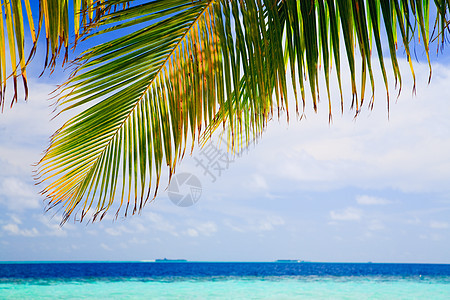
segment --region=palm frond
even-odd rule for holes
[[[12,78],[14,91],[11,106],[18,101],[19,94],[18,77],[23,79],[24,99],[27,100],[28,96],[27,75],[26,70],[27,66],[35,54],[41,30],[45,30],[46,43],[47,47],[44,69],[48,68],[53,69],[56,65],[62,49],[64,51],[63,66],[68,60],[68,50],[71,43],[75,45],[79,38],[103,15],[109,11],[104,9],[104,0],[73,0],[69,8],[69,0],[39,0],[39,16],[33,15],[30,0],[4,0],[0,6],[0,83],[0,107],[4,107],[7,84],[8,80]],[[29,27],[30,46],[24,45],[27,35],[25,27]],[[76,36],[73,40],[69,38],[71,31]],[[69,19],[73,19],[73,30],[69,24]]]
[[[304,113],[306,103],[305,98],[305,85],[309,83],[313,109],[317,109],[320,69],[317,63],[322,60],[329,105],[329,117],[331,122],[332,102],[329,91],[330,69],[333,64],[340,92],[341,113],[344,109],[341,69],[341,53],[345,53],[350,74],[351,90],[351,108],[354,108],[357,116],[363,106],[367,76],[369,77],[371,88],[371,100],[367,105],[373,109],[375,88],[373,74],[372,41],[375,41],[376,53],[386,92],[388,115],[390,101],[388,80],[382,41],[386,43],[389,50],[393,76],[399,93],[402,89],[402,82],[397,55],[398,43],[401,43],[413,77],[413,93],[416,85],[413,63],[411,56],[411,45],[415,46],[415,38],[419,37],[428,61],[431,76],[431,66],[429,54],[429,1],[365,1],[361,0],[317,1],[304,1],[287,0],[278,2],[278,10],[283,27],[285,42],[283,46],[287,63],[290,67],[295,100],[297,101],[297,83],[300,87]],[[436,2],[437,8],[435,37],[443,43],[446,35],[449,31],[447,19],[450,3],[442,1]],[[232,109],[252,103],[254,99],[248,92],[246,78],[248,73],[244,72],[239,96],[232,99]],[[216,117],[202,135],[202,145],[227,117],[228,106],[221,106]],[[359,52],[362,68],[360,75],[361,81],[359,90],[357,86],[356,54],[355,50]],[[250,136],[236,137],[246,143],[254,138],[259,134],[250,134]],[[254,126],[252,122],[243,124]],[[399,30],[399,38],[396,37]]]
[[[94,103],[90,107],[64,125],[55,137],[41,164],[41,172],[45,181],[56,173],[61,177],[44,190],[54,203],[64,203],[67,218],[80,202],[83,207],[82,215],[90,208],[96,198],[96,212],[106,211],[118,194],[122,198],[121,205],[126,204],[125,213],[132,202],[134,212],[142,207],[149,197],[152,186],[152,175],[156,174],[156,187],[159,181],[163,160],[172,173],[185,146],[189,131],[194,139],[196,131],[201,129],[202,122],[213,118],[217,95],[213,94],[218,81],[214,76],[213,68],[219,67],[216,61],[219,49],[214,23],[214,2],[210,1],[156,1],[138,6],[138,10],[148,15],[143,21],[152,23],[143,28],[91,49],[83,55],[84,64],[79,69],[80,74],[72,78],[65,89],[70,92],[60,102],[68,110],[80,105]],[[107,27],[103,32],[121,28],[128,23],[116,24],[110,21],[116,19],[122,21],[135,17],[136,7],[129,7],[106,16],[98,22],[100,26],[112,23],[114,27]],[[117,185],[119,179],[122,184]]]
[[[101,14],[86,37],[93,39],[106,33],[117,32],[118,37],[90,48],[77,60],[79,66],[73,76],[62,89],[63,96],[58,100],[62,111],[83,107],[88,107],[69,121],[54,135],[38,169],[39,178],[46,186],[42,193],[48,198],[50,206],[64,207],[63,223],[75,212],[81,211],[81,220],[90,209],[95,210],[94,219],[102,218],[115,202],[121,201],[117,211],[138,212],[150,198],[156,196],[163,164],[167,167],[170,179],[189,142],[191,150],[199,138],[207,139],[221,124],[230,128],[231,148],[238,147],[261,134],[275,111],[288,110],[287,79],[286,69],[289,64],[294,87],[299,84],[304,111],[306,105],[305,86],[309,84],[313,107],[317,109],[319,85],[319,67],[322,61],[327,88],[329,92],[330,70],[334,64],[341,94],[340,104],[343,108],[343,89],[341,85],[340,37],[342,33],[348,65],[350,69],[352,106],[359,112],[363,104],[367,77],[370,81],[373,97],[372,37],[375,42],[386,90],[388,85],[381,42],[383,34],[387,36],[394,76],[401,86],[401,78],[396,55],[396,31],[398,26],[408,60],[411,62],[409,43],[418,26],[426,53],[429,53],[426,1],[387,1],[341,0],[337,1],[255,0],[230,1],[226,0],[154,0]],[[357,89],[356,58],[361,57],[361,87]],[[104,0],[102,13],[107,11],[113,6],[127,1]],[[445,23],[448,4],[441,4],[438,16]],[[136,31],[119,31],[137,25]],[[330,115],[332,103],[328,91]]]
[[[24,43],[25,39],[24,21],[28,18],[29,27],[31,32],[31,36],[34,43],[36,40],[36,34],[29,1],[25,0],[24,3],[27,14],[27,18],[23,18],[23,5],[22,0],[5,0],[0,6],[0,70],[0,105],[3,111],[6,89],[6,83],[9,78],[12,78],[14,87],[14,94],[11,105],[18,100],[18,85],[17,81],[18,77],[22,78],[25,91],[25,99],[28,94],[27,86],[26,63],[27,58],[25,52],[25,47]],[[11,65],[11,75],[7,68]],[[9,56],[10,63],[6,62]]]

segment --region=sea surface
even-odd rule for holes
[[[0,299],[450,299],[450,264],[389,264],[367,263],[290,263],[186,262],[48,262],[22,263],[0,263]]]

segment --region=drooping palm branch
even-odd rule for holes
[[[319,65],[323,65],[331,118],[332,100],[329,95],[330,70],[333,63],[341,93],[340,105],[343,109],[343,88],[341,82],[341,58],[350,68],[352,105],[358,114],[363,104],[367,77],[374,92],[372,48],[374,42],[389,102],[388,85],[382,43],[387,43],[394,76],[401,86],[401,76],[396,54],[398,40],[403,46],[414,77],[414,71],[410,51],[410,41],[419,35],[429,62],[429,1],[417,0],[367,0],[305,0],[244,0],[240,1],[220,0],[168,0],[140,1],[115,11],[110,7],[130,1],[106,0],[101,2],[95,21],[85,25],[86,38],[94,39],[115,32],[117,37],[101,43],[84,52],[76,61],[79,65],[70,80],[62,87],[59,102],[62,111],[83,107],[83,111],[68,121],[51,139],[51,144],[38,166],[39,180],[46,186],[43,192],[51,206],[64,207],[63,222],[79,209],[82,219],[89,210],[95,210],[94,219],[103,217],[113,203],[119,202],[117,211],[139,211],[157,192],[163,164],[167,167],[171,176],[189,144],[191,148],[200,137],[206,138],[222,124],[229,125],[231,143],[235,145],[252,139],[260,134],[275,111],[288,110],[287,84],[293,84],[297,112],[300,97],[304,108],[307,102],[305,89],[309,86],[313,107],[317,110]],[[437,10],[436,27],[444,42],[449,1],[434,1]],[[361,59],[361,87],[357,88],[356,59]],[[291,82],[287,82],[289,65]],[[368,106],[373,107],[373,97]]]

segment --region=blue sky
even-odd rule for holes
[[[403,92],[397,100],[391,77],[391,114],[387,120],[386,99],[380,74],[376,74],[375,108],[371,112],[365,107],[355,121],[350,106],[350,90],[345,92],[346,109],[344,115],[340,115],[335,83],[333,83],[333,124],[328,124],[327,99],[322,99],[317,115],[308,104],[307,118],[297,122],[292,115],[289,126],[283,119],[271,121],[261,139],[238,156],[213,182],[195,162],[203,155],[197,147],[192,156],[187,156],[178,169],[179,173],[187,172],[197,177],[202,184],[202,193],[196,204],[189,207],[178,207],[170,201],[164,188],[153,203],[148,204],[140,215],[112,220],[112,214],[101,222],[92,224],[69,223],[59,228],[60,216],[57,211],[44,212],[45,206],[32,179],[32,164],[39,160],[51,134],[63,123],[64,117],[49,122],[52,115],[48,93],[52,91],[61,76],[40,79],[35,76],[30,79],[30,98],[28,103],[20,103],[0,116],[0,249],[0,260],[145,260],[165,257],[215,261],[271,261],[277,259],[300,259],[313,261],[408,262],[450,263],[450,118],[450,106],[448,102],[450,91],[450,61],[444,56],[434,61],[432,82],[428,85],[428,65],[416,62],[417,94],[411,95],[412,81],[407,63],[400,61],[404,76]],[[322,83],[321,96],[327,95]],[[163,179],[162,188],[168,185]],[[344,81],[349,80],[344,71]]]

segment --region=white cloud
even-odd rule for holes
[[[234,231],[238,232],[242,232],[241,233],[245,231],[243,227],[241,226],[235,225],[229,218],[223,220],[223,224],[228,227]]]
[[[413,217],[415,218],[406,219],[405,222],[407,224],[412,225],[416,225],[421,223],[422,221],[417,217]]]
[[[34,227],[31,229],[20,229],[18,225],[18,224],[13,223],[9,223],[9,224],[2,226],[2,228],[4,231],[10,235],[19,236],[30,237],[34,237],[39,235],[39,234],[38,230]]]
[[[14,105],[12,109],[5,110],[0,119],[0,128],[6,128],[5,132],[1,135],[8,135],[8,131],[7,128],[14,128],[15,132],[19,131],[21,135],[15,136],[11,139],[16,139],[25,140],[30,134],[32,131],[33,137],[40,136],[47,136],[62,124],[64,116],[62,118],[58,118],[50,122],[52,115],[53,108],[49,106],[53,101],[49,101],[49,93],[56,87],[53,85],[42,83],[32,79],[29,82],[29,88],[33,92],[27,102],[21,101]]]
[[[14,214],[11,214],[9,215],[13,223],[18,224],[22,224],[22,221],[20,217]]]
[[[198,232],[194,229],[192,228],[190,228],[186,230],[185,233],[187,235],[191,237],[197,237],[199,236]]]
[[[16,215],[11,214],[9,216],[11,220],[7,224],[2,226],[3,231],[8,234],[10,235],[19,236],[32,237],[37,236],[39,235],[39,231],[34,227],[31,229],[22,229],[18,226],[22,224],[22,220]]]
[[[234,231],[241,232],[255,232],[259,233],[267,231],[272,231],[278,226],[282,226],[286,224],[285,220],[281,216],[273,215],[266,215],[268,216],[254,217],[250,217],[246,219],[242,220],[235,220],[233,221],[228,218],[224,220],[224,225],[225,225]]]
[[[105,230],[106,233],[112,236],[119,236],[123,234],[127,234],[132,235],[135,233],[148,231],[147,230],[149,229],[144,225],[142,224],[142,220],[141,220],[137,218],[133,218],[124,224],[118,225],[117,223],[111,226],[112,227],[107,227]]]
[[[338,211],[330,211],[329,213],[332,220],[341,221],[358,221],[361,219],[362,215],[362,210],[352,207],[351,207],[346,208],[346,209]]]
[[[175,226],[164,218],[164,217],[159,214],[153,212],[149,212],[145,214],[146,219],[148,219],[151,223],[151,227],[157,230],[161,231],[166,232],[174,236],[178,236],[178,233]]]
[[[288,125],[284,122],[270,122],[260,141],[247,157],[241,158],[256,172],[264,178],[270,178],[270,187],[285,190],[300,189],[317,190],[341,188],[350,186],[367,189],[374,188],[378,189],[389,188],[407,192],[426,191],[441,192],[450,191],[448,183],[450,179],[450,107],[447,100],[450,93],[450,68],[437,64],[433,67],[433,80],[427,86],[428,67],[424,64],[417,64],[415,68],[417,79],[417,94],[412,96],[407,87],[412,87],[412,79],[408,76],[403,77],[403,91],[397,101],[391,101],[389,121],[386,106],[386,95],[384,91],[382,77],[375,74],[376,85],[375,106],[373,111],[369,111],[365,105],[357,120],[353,120],[354,114],[348,110],[350,97],[344,97],[346,111],[343,116],[339,116],[339,93],[332,94],[334,116],[333,124],[328,125],[328,101],[320,101],[319,112],[315,114],[307,107],[308,118],[299,122],[293,121]],[[401,70],[407,75],[410,71],[406,61],[400,59]],[[396,98],[396,93],[391,86],[391,100]],[[278,184],[271,184],[275,179]]]
[[[41,215],[36,215],[33,217],[46,227],[46,230],[41,234],[44,235],[61,237],[65,237],[68,236],[68,231],[70,230],[74,230],[75,226],[72,224],[66,223],[62,228],[60,225],[60,219],[56,218],[52,218],[47,216]]]
[[[112,251],[113,249],[104,243],[102,243],[100,244],[101,248],[102,248],[107,251]]]
[[[195,229],[201,234],[207,236],[211,236],[215,233],[217,232],[217,225],[213,222],[210,221],[210,222],[201,223],[196,226]]]
[[[268,185],[264,177],[259,174],[253,174],[250,179],[250,182],[246,185],[253,189],[258,191],[260,190],[264,190],[268,189]]]
[[[105,229],[105,232],[110,235],[113,236],[117,236],[121,235],[123,231],[119,229],[121,228],[119,227],[109,227]]]
[[[273,230],[276,226],[280,226],[285,224],[285,222],[283,218],[279,216],[268,216],[268,217],[258,220],[255,224],[254,223],[252,228],[256,231],[269,231]]]
[[[356,198],[357,203],[361,205],[383,205],[390,204],[391,202],[385,199],[371,196],[365,195],[358,195]]]
[[[62,124],[68,115],[51,121],[52,113],[52,108],[50,107],[49,94],[56,86],[37,82],[32,77],[29,82],[29,87],[31,92],[28,102],[20,101],[11,109],[6,109],[0,118],[0,139],[2,142],[0,146],[0,176],[17,176],[30,178],[33,169],[32,164],[36,163],[40,158],[44,149],[48,143],[49,136],[57,130]]]
[[[379,220],[373,219],[375,220],[371,220],[368,225],[368,229],[372,231],[376,231],[385,229],[385,227],[383,223]]]
[[[446,229],[450,228],[450,224],[448,222],[436,221],[431,221],[429,225],[431,227],[429,228],[438,229]]]
[[[214,235],[217,231],[217,224],[211,221],[205,222],[199,222],[190,220],[186,223],[190,226],[187,230],[183,231],[183,235],[184,234],[191,237],[197,237],[201,235],[208,237]]]
[[[70,226],[64,226],[64,228],[60,227],[59,224],[53,224],[49,223],[46,225],[48,229],[48,230],[44,233],[50,236],[65,237],[69,234],[67,234],[67,228]]]
[[[127,246],[128,248],[129,244],[140,245],[147,244],[148,242],[147,240],[142,238],[143,237],[138,238],[135,236],[136,237],[132,237],[129,241],[128,239],[126,247]]]
[[[119,236],[123,234],[129,234],[134,232],[138,232],[139,230],[134,231],[132,228],[135,224],[132,225],[133,222],[131,222],[126,225],[120,225],[116,224],[110,227],[107,227],[105,230],[106,233],[112,236]]]
[[[433,241],[441,241],[445,239],[445,237],[441,234],[434,233],[430,234],[430,239]]]
[[[360,236],[359,237],[358,239],[362,241],[370,239],[373,237],[373,233],[371,232],[366,232]]]
[[[10,210],[15,211],[19,211],[27,209],[32,209],[39,208],[40,206],[37,193],[34,191],[30,185],[25,183],[18,178],[14,177],[8,177],[4,178],[1,178],[0,187],[0,203],[6,206]]]

